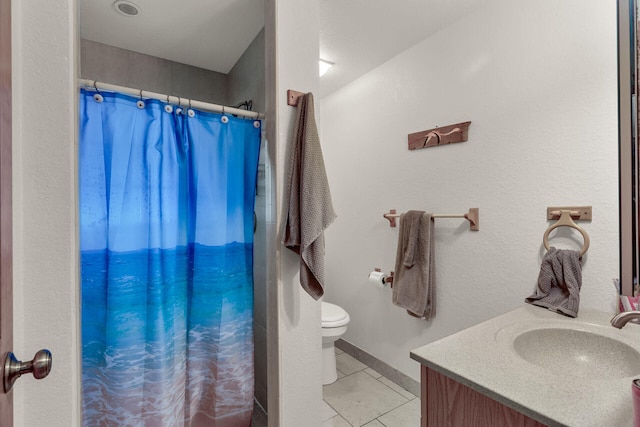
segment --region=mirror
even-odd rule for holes
[[[638,120],[637,87],[636,83],[637,73],[637,33],[636,29],[637,17],[636,0],[618,0],[618,67],[619,77],[618,81],[619,97],[619,181],[620,249],[620,292],[624,295],[637,295],[638,275],[638,243],[640,239],[638,235],[638,157],[637,138]]]

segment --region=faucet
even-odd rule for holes
[[[611,325],[616,328],[620,329],[624,326],[630,321],[636,319],[640,319],[640,311],[629,311],[625,312],[622,312],[618,314],[611,319]]]

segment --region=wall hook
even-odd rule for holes
[[[460,142],[466,142],[468,139],[468,129],[472,121],[468,121],[438,128],[438,127],[414,133],[408,135],[408,149],[412,150],[450,144]]]

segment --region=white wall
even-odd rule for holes
[[[295,108],[287,105],[286,90],[290,89],[306,92],[317,92],[319,47],[318,34],[318,0],[276,0],[275,4],[277,31],[275,35],[275,87],[267,91],[267,98],[275,94],[275,99],[268,101],[267,114],[269,143],[276,140],[276,185],[278,216],[275,224],[278,234],[275,244],[278,249],[279,269],[277,310],[278,316],[280,389],[279,400],[279,420],[273,419],[271,405],[269,409],[269,424],[274,426],[291,427],[321,425],[321,402],[322,398],[321,375],[322,364],[321,351],[320,304],[312,299],[301,287],[299,281],[299,257],[281,245],[280,230],[286,197],[284,190],[287,186],[289,147],[295,115]],[[277,124],[274,129],[271,120],[273,111],[277,111]],[[267,34],[267,47],[269,53],[269,34]],[[267,72],[267,82],[271,81]]]
[[[75,0],[50,2],[18,0],[12,2],[13,100],[14,293],[14,352],[20,360],[30,360],[39,348],[49,348],[53,355],[53,368],[48,378],[37,382],[30,375],[20,379],[14,386],[14,402],[15,426],[38,426],[67,427],[80,425],[80,388],[78,276],[78,249],[76,241],[76,172],[75,143],[77,108],[77,90],[75,86],[76,43],[75,24]]]
[[[322,99],[322,137],[325,160],[338,219],[326,233],[327,300],[345,307],[352,319],[344,339],[418,380],[418,364],[408,358],[410,350],[515,308],[534,290],[543,252],[542,235],[551,222],[546,220],[546,206],[593,205],[593,222],[581,224],[591,236],[591,248],[584,258],[581,306],[614,312],[616,295],[611,280],[618,275],[617,122],[616,3],[589,0],[518,2],[495,0],[438,33],[337,92]],[[367,283],[367,274],[375,267],[393,271],[398,232],[381,215],[394,207],[399,212],[415,209],[439,213],[462,213],[472,206],[480,209],[480,232],[470,232],[465,220],[449,219],[436,220],[437,317],[430,322],[414,319],[391,303],[391,288],[381,289]],[[468,142],[414,151],[407,150],[407,134],[471,119]],[[581,239],[552,239],[550,243],[567,248],[579,248]]]

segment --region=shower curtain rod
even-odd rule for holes
[[[206,111],[231,114],[242,117],[264,119],[264,113],[249,111],[237,108],[198,101],[176,96],[163,94],[120,86],[87,79],[79,79],[80,85],[90,89],[120,92],[130,95],[139,97],[156,99],[185,107],[190,107]]]

